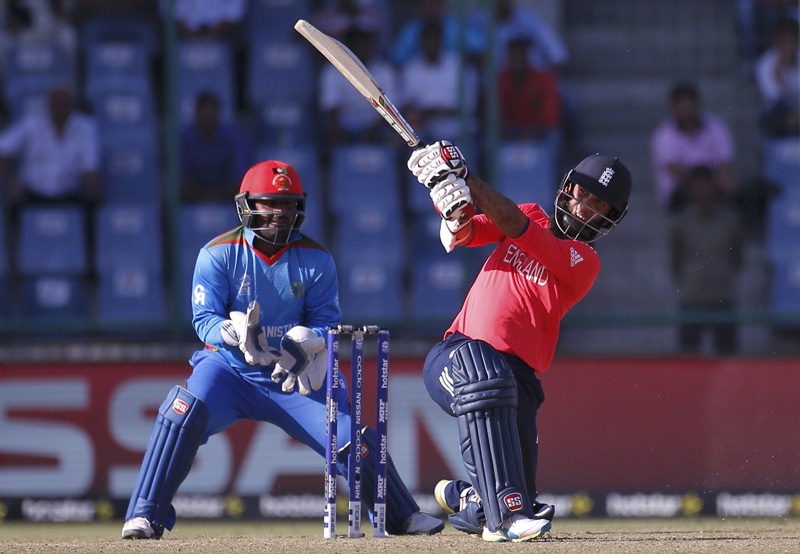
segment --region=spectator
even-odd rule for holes
[[[99,145],[97,129],[94,119],[87,115],[76,111],[72,92],[64,85],[51,90],[48,97],[48,109],[45,113],[33,112],[28,113],[0,133],[0,174],[2,178],[5,205],[12,237],[10,244],[15,244],[20,210],[24,205],[32,204],[75,203],[81,205],[85,211],[86,231],[92,247],[91,236],[94,209],[101,198],[99,175]]]
[[[528,63],[534,70],[551,73],[557,80],[568,59],[568,53],[565,43],[557,31],[550,25],[533,9],[521,6],[514,0],[496,0],[494,16],[496,28],[494,48],[495,62],[499,72],[508,69],[510,43],[523,37],[528,38],[527,51]],[[571,159],[582,160],[585,156],[582,145],[582,133],[578,101],[573,91],[565,83],[563,79],[556,81],[560,115],[558,115],[560,135],[559,155],[569,159],[559,160],[570,167],[574,165]],[[475,24],[484,34],[488,34],[489,18],[486,11],[476,12]]]
[[[495,52],[497,67],[504,68],[508,62],[507,56],[509,43],[514,40],[525,36],[528,40],[528,59],[533,68],[541,70],[559,71],[564,65],[568,57],[567,49],[559,34],[538,15],[534,10],[518,6],[514,0],[497,0],[495,4]],[[483,34],[488,34],[489,19],[485,12],[476,12],[475,23]]]
[[[334,144],[345,142],[367,142],[381,140],[390,129],[370,104],[364,101],[359,92],[330,64],[325,64],[320,74],[319,87],[319,100],[323,121],[323,130],[329,143]],[[392,66],[380,57],[376,48],[377,33],[375,28],[369,25],[350,28],[344,36],[344,43],[358,56],[394,103],[399,104],[400,100],[396,73]]]
[[[459,114],[462,98],[470,115],[466,131],[471,132],[476,128],[477,122],[473,116],[476,110],[478,93],[477,76],[472,68],[463,66],[457,53],[445,49],[443,43],[443,23],[436,17],[425,21],[421,31],[421,54],[401,68],[401,78],[403,93],[403,113],[408,121],[422,137],[445,136],[459,136],[460,124]],[[464,74],[463,87],[460,78],[463,67]]]
[[[0,32],[0,55],[4,61],[7,50],[15,45],[50,44],[57,46],[65,51],[72,63],[74,63],[77,45],[77,33],[70,19],[70,14],[66,0],[7,0],[3,6],[4,26],[4,32]]]
[[[762,100],[762,129],[765,135],[772,137],[795,136],[800,133],[800,58],[798,46],[798,22],[791,19],[783,19],[775,26],[773,37],[773,46],[759,57],[755,69],[756,80]]]
[[[314,14],[313,22],[316,27],[326,34],[340,41],[345,43],[347,34],[352,28],[371,29],[377,32],[381,29],[389,28],[390,22],[386,18],[377,4],[377,0],[327,0],[322,8]],[[383,52],[383,37],[381,33],[377,38],[379,51]]]
[[[657,126],[651,137],[651,160],[653,167],[657,200],[667,210],[673,212],[680,210],[686,199],[684,184],[689,171],[693,166],[706,165],[713,168],[716,182],[722,194],[734,195],[733,161],[735,153],[732,135],[726,123],[718,116],[701,112],[699,92],[693,84],[682,83],[673,87],[670,96],[672,113]]]
[[[189,202],[208,201],[228,201],[229,191],[239,183],[250,165],[250,147],[243,133],[233,124],[221,122],[220,117],[221,106],[218,99],[213,93],[205,92],[196,97],[194,120],[186,125],[181,133],[180,146],[181,194],[183,201]]]
[[[751,77],[756,59],[770,46],[770,32],[781,19],[790,18],[797,21],[800,14],[797,0],[736,0],[735,14],[738,43],[739,63],[740,61],[739,76],[746,79]]]
[[[712,169],[704,165],[693,169],[688,173],[687,182],[690,193],[690,204],[672,222],[670,238],[672,272],[678,287],[681,321],[679,338],[681,351],[687,354],[699,354],[704,330],[708,327],[713,333],[715,352],[722,355],[734,355],[737,349],[737,330],[732,318],[734,314],[736,293],[736,280],[742,265],[743,238],[737,214],[719,188]],[[703,324],[708,315],[717,315],[721,320]]]
[[[173,13],[178,37],[183,40],[209,40],[227,43],[232,50],[232,68],[235,84],[233,88],[235,107],[239,112],[243,112],[248,108],[244,92],[246,88],[238,84],[246,82],[250,43],[249,42],[250,35],[245,30],[244,22],[248,7],[248,0],[161,0],[162,15],[165,15],[171,1],[173,5]]]
[[[422,54],[422,37],[423,27],[431,20],[437,20],[441,26],[442,50],[447,53],[461,52],[463,43],[463,53],[470,58],[474,58],[482,54],[486,46],[484,34],[473,25],[465,22],[462,27],[462,22],[455,16],[447,12],[447,0],[416,0],[417,11],[418,15],[407,22],[400,28],[390,53],[390,60],[397,65],[405,65]]]
[[[508,41],[508,67],[498,75],[499,85],[500,116],[502,136],[504,140],[542,140],[557,130],[560,124],[560,103],[555,76],[550,72],[533,68],[528,59],[530,38],[522,37]]]

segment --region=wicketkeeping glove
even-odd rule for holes
[[[280,353],[268,346],[264,329],[259,324],[260,307],[257,301],[253,300],[248,306],[246,313],[238,311],[230,312],[230,319],[223,321],[220,328],[221,335],[225,343],[231,346],[237,346],[244,355],[245,361],[251,365],[257,365],[268,366],[278,359]]]
[[[414,151],[406,164],[408,168],[421,184],[431,189],[446,175],[451,174],[466,180],[468,173],[466,162],[459,148],[451,142],[442,140]]]
[[[313,390],[320,390],[326,375],[326,340],[318,336],[309,328],[302,326],[296,326],[288,330],[281,340],[281,355],[271,376],[272,380],[277,383],[283,381],[281,389],[285,392],[292,392],[297,381],[299,392],[306,397]]]

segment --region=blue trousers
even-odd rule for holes
[[[517,412],[517,423],[526,482],[526,488],[531,502],[535,502],[538,495],[535,481],[538,461],[538,434],[536,420],[538,409],[544,401],[544,394],[541,383],[534,373],[533,369],[517,357],[509,354],[501,353],[511,367],[517,386],[518,401]],[[450,366],[452,352],[466,342],[472,340],[460,333],[455,333],[435,345],[428,354],[423,369],[423,381],[430,396],[449,416],[456,417],[452,406],[453,398],[450,393],[439,380],[443,369]]]
[[[326,391],[325,386],[305,397],[297,392],[286,393],[281,390],[281,385],[272,382],[268,371],[255,378],[253,373],[245,376],[233,369],[223,357],[209,349],[195,352],[190,361],[194,369],[187,382],[187,390],[202,400],[208,409],[209,421],[204,443],[213,435],[223,431],[237,422],[244,419],[269,423],[275,425],[300,442],[309,446],[323,457],[325,452]],[[347,387],[344,377],[340,375],[338,425],[339,432],[338,444],[343,445],[350,441],[350,418],[347,407]]]

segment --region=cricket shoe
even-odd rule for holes
[[[482,539],[489,542],[524,542],[538,538],[551,529],[552,523],[546,519],[531,519],[521,515],[514,515],[504,521],[499,530],[492,532],[486,527],[483,528]]]
[[[549,521],[553,520],[555,512],[555,506],[543,503],[534,503],[534,519],[545,519]]]
[[[141,517],[135,517],[126,521],[123,526],[122,535],[122,539],[152,539],[157,540],[161,538],[161,533],[156,532],[151,525],[148,519]]]
[[[455,529],[471,535],[481,536],[485,523],[485,516],[482,502],[475,489],[470,483],[462,480],[440,480],[435,487],[434,496],[442,508],[449,513],[448,518],[451,524]]]
[[[443,479],[438,482],[434,489],[434,494],[435,498],[439,504],[447,513],[452,514],[464,510],[468,502],[481,502],[473,486],[468,482],[461,480],[447,480]]]
[[[428,514],[421,512],[415,512],[404,521],[403,530],[403,535],[432,535],[441,532],[444,527],[444,522]]]

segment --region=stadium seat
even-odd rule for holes
[[[404,304],[401,271],[374,263],[367,259],[363,259],[360,264],[339,264],[338,271],[340,276],[339,287],[339,294],[343,320],[353,322],[357,324],[378,324],[399,319],[404,316]]]
[[[93,98],[100,93],[114,90],[118,92],[135,92],[141,94],[152,94],[152,88],[150,78],[149,60],[145,47],[129,42],[114,41],[99,43],[94,49],[87,51],[87,62],[85,84],[85,93],[88,98]]]
[[[410,248],[409,255],[415,259],[436,260],[446,259],[448,255],[441,243],[439,236],[439,231],[442,218],[432,207],[423,213],[414,214],[411,224],[410,235]]]
[[[106,204],[97,210],[95,265],[100,274],[123,269],[141,269],[160,274],[163,270],[163,244],[159,209],[156,205],[127,203],[123,204]]]
[[[334,147],[331,157],[332,161],[330,193],[331,197],[330,206],[338,212],[352,211],[354,203],[371,206],[387,210],[400,211],[402,204],[400,199],[399,178],[396,170],[397,164],[395,147],[390,146],[359,144]]]
[[[25,280],[22,289],[22,296],[19,303],[19,312],[21,316],[28,318],[51,320],[58,320],[84,318],[90,316],[90,308],[89,297],[85,283],[82,279],[75,277],[43,276]]]
[[[311,0],[252,0],[248,17],[248,35],[251,39],[266,35],[274,40],[289,40],[294,38],[295,32],[293,28],[296,21],[301,18],[307,18],[311,11]]]
[[[116,140],[105,141],[101,146],[102,152],[101,174],[105,200],[110,203],[133,202],[144,202],[156,204],[161,200],[162,193],[159,161],[157,157],[157,145],[152,141],[145,141],[118,135]]]
[[[220,103],[222,120],[233,121],[236,95],[234,89],[233,62],[231,48],[227,42],[214,40],[185,39],[178,44],[178,83],[180,110],[182,121],[187,122],[193,118],[196,98],[201,93],[210,92],[215,94]]]
[[[773,182],[785,192],[793,192],[800,196],[800,138],[796,137],[773,139],[766,141],[764,148],[764,172],[766,177]]]
[[[13,119],[17,119],[29,111],[44,111],[48,93],[55,85],[75,85],[74,64],[66,50],[54,45],[42,43],[21,45],[10,48],[6,54],[3,77],[5,98],[11,109]]]
[[[23,275],[46,275],[76,276],[85,274],[88,270],[87,240],[85,222],[86,215],[80,207],[68,205],[26,206],[20,210],[20,230],[17,248],[17,267]]]
[[[773,262],[778,263],[787,256],[791,255],[800,256],[800,190],[785,190],[771,202],[767,224],[767,249]]]
[[[410,210],[415,214],[422,214],[435,213],[430,194],[428,189],[418,182],[418,180],[409,172],[405,172],[407,196]]]
[[[88,53],[97,48],[99,44],[109,42],[125,42],[134,44],[143,48],[148,56],[154,54],[159,46],[158,30],[146,20],[131,14],[121,15],[93,15],[89,14],[81,26],[80,35],[83,52]]]
[[[295,148],[315,144],[317,140],[317,125],[310,102],[300,99],[288,98],[286,99],[274,99],[254,107],[253,136],[255,141],[259,144],[270,147]]]
[[[103,145],[133,142],[156,145],[157,129],[156,113],[152,95],[139,93],[135,91],[98,90],[95,97],[90,100],[94,108],[94,114],[97,121],[99,137]]]
[[[191,306],[189,301],[192,279],[197,256],[201,248],[211,240],[219,235],[240,225],[234,202],[232,198],[230,203],[208,203],[188,204],[181,206],[180,222],[181,240],[180,262],[181,292],[185,291],[186,302],[181,304],[185,315],[191,316]]]
[[[345,265],[356,264],[366,261],[395,269],[400,268],[405,264],[404,231],[403,223],[399,210],[384,210],[361,203],[358,209],[340,213],[336,217],[334,254],[338,263]]]
[[[556,174],[556,152],[552,143],[547,141],[523,141],[519,142],[509,142],[501,144],[499,154],[499,177],[498,190],[516,203],[538,203],[549,213],[557,189]]]
[[[295,41],[279,41],[265,32],[251,42],[248,70],[248,99],[252,105],[263,105],[272,101],[292,99],[308,102],[316,95],[316,82],[311,55],[313,51],[308,45]]]
[[[419,263],[414,267],[412,275],[411,302],[411,316],[421,318],[437,318],[452,319],[458,312],[464,299],[466,291],[466,272],[464,266],[457,256],[452,255],[436,260],[427,260],[423,263]]]
[[[163,322],[166,316],[165,289],[161,273],[149,270],[143,267],[118,267],[112,270],[100,273],[97,304],[97,319],[102,322]]]

